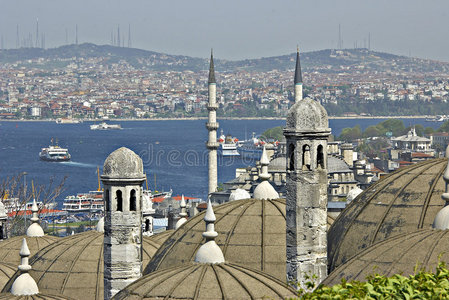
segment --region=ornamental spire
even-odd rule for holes
[[[210,199],[208,201],[207,208],[204,219],[206,223],[206,231],[202,234],[206,241],[198,250],[195,256],[195,262],[202,263],[208,263],[213,264],[220,263],[224,263],[225,261],[223,253],[219,246],[216,244],[215,239],[218,235],[214,228],[214,224],[216,219],[212,206]]]
[[[32,215],[31,219],[32,223],[27,229],[26,235],[29,237],[40,237],[44,236],[44,232],[42,228],[39,223],[38,208],[37,204],[35,199],[33,199],[33,202],[31,210],[32,211]]]
[[[294,84],[298,84],[303,82],[302,77],[301,67],[300,62],[299,50],[299,46],[297,46],[296,66],[295,71]]]
[[[181,217],[177,222],[175,226],[175,229],[177,229],[186,222],[187,222],[187,217],[188,215],[186,211],[186,205],[187,207],[184,197],[184,195],[181,196],[181,201],[180,205],[181,211],[179,215]]]
[[[211,49],[211,54],[210,63],[209,74],[208,83],[211,84],[213,83],[214,84],[216,83],[215,76],[214,68],[213,53],[213,49]]]
[[[30,256],[30,252],[25,238],[23,238],[22,246],[20,252],[21,259],[21,263],[18,268],[21,274],[21,275],[16,278],[12,285],[11,289],[11,293],[16,296],[33,295],[38,294],[39,290],[37,285],[34,279],[30,276],[28,272],[32,269],[28,262],[28,257]]]

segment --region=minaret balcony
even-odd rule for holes
[[[210,111],[214,111],[218,109],[219,107],[220,106],[216,103],[214,104],[208,104],[207,109]]]
[[[207,141],[206,146],[209,150],[214,150],[218,149],[219,145],[219,143],[217,142],[208,142]]]
[[[206,128],[209,130],[217,130],[219,127],[219,123],[215,122],[207,122],[206,124]]]

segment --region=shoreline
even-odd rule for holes
[[[126,118],[122,119],[84,119],[79,123],[60,123],[63,124],[79,124],[83,122],[112,122],[110,123],[118,122],[149,121],[177,121],[175,120],[183,121],[206,120],[209,118],[207,117],[187,117],[185,118],[148,118],[130,119]],[[329,116],[328,119],[382,119],[424,119],[435,116],[423,115],[419,115],[417,116]],[[285,120],[287,117],[221,117],[217,117],[217,120]],[[41,119],[37,120],[27,119],[0,119],[0,122],[56,122],[56,119]]]

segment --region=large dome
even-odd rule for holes
[[[71,300],[74,298],[70,298],[65,296],[48,294],[44,293],[34,294],[36,295],[21,296],[17,296],[10,293],[1,293],[0,296],[0,300]]]
[[[103,170],[102,179],[144,179],[143,166],[142,159],[135,153],[131,150],[125,147],[121,147],[110,154],[106,159],[104,163]]]
[[[0,240],[0,261],[4,263],[8,263],[14,266],[18,266],[20,264],[21,260],[19,253],[22,246],[23,238],[26,238],[28,247],[31,253],[31,257],[30,258],[40,250],[53,243],[60,240],[60,238],[55,236],[46,235],[41,237],[17,236],[4,240]]]
[[[328,258],[330,272],[367,247],[393,236],[403,233],[412,232],[422,228],[430,228],[438,211],[443,207],[445,202],[440,198],[445,189],[445,183],[442,177],[447,165],[447,159],[434,159],[398,170],[372,185],[347,206],[345,210],[338,216],[328,233]]]
[[[305,99],[298,101],[292,106],[288,112],[286,122],[286,130],[290,130],[295,129],[301,131],[330,131],[328,123],[328,116],[326,111],[322,105],[317,101],[310,98],[305,98]]]
[[[113,299],[117,300],[127,299],[131,300],[148,299],[281,299],[292,298],[296,296],[296,291],[289,288],[282,281],[258,271],[228,263],[216,264],[209,264],[189,263],[189,264],[161,270],[155,272],[145,276],[131,284],[117,294]]]
[[[367,275],[375,273],[387,276],[391,276],[395,274],[401,274],[405,276],[413,275],[416,267],[434,271],[439,261],[449,262],[449,230],[422,229],[411,233],[400,234],[375,244],[361,252],[348,261],[337,268],[324,280],[323,284],[329,286],[340,283],[342,278],[349,280],[365,281]]]
[[[17,270],[18,269],[18,265],[16,266],[14,266],[10,264],[0,262],[0,288],[2,289]],[[17,254],[18,256],[18,251]]]
[[[262,271],[284,281],[286,277],[286,272],[285,203],[285,199],[265,200],[248,199],[233,201],[214,207],[214,212],[216,216],[215,229],[219,234],[215,240],[223,252],[226,261]],[[193,261],[197,250],[204,242],[202,235],[205,229],[204,220],[204,211],[188,221],[171,235],[159,249],[143,273],[147,274],[162,269],[172,267]],[[328,217],[328,224],[333,223],[332,219]]]
[[[30,260],[32,267],[30,274],[35,280],[39,288],[40,292],[63,295],[79,299],[103,299],[103,274],[104,270],[103,247],[104,234],[96,231],[89,231],[63,238],[35,254]],[[143,266],[144,268],[156,251],[159,244],[157,241],[160,237],[157,235],[150,237],[143,237],[142,249],[143,249]],[[14,279],[17,275],[17,272],[4,288],[3,292],[8,291]]]

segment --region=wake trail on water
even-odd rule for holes
[[[70,166],[86,168],[96,168],[97,166],[93,164],[84,163],[71,161],[67,161],[69,162],[60,162],[61,164]]]

